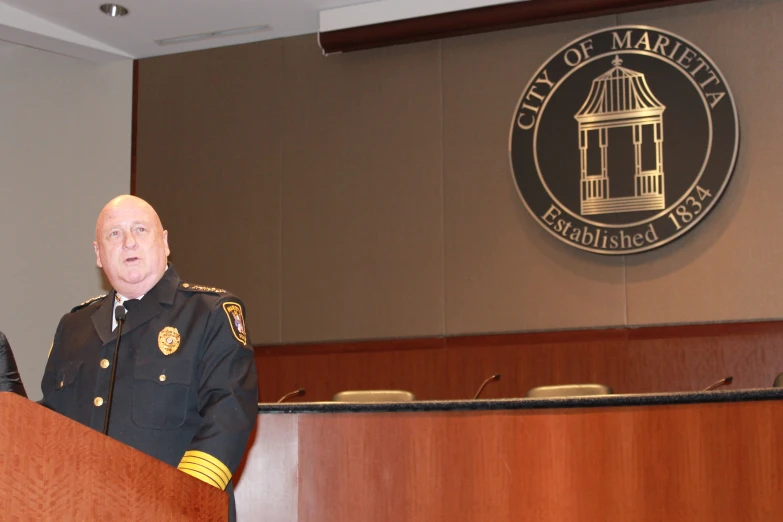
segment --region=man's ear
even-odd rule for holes
[[[102,263],[100,257],[100,251],[99,246],[97,242],[93,242],[94,249],[96,256],[96,263],[99,268],[103,268]]]

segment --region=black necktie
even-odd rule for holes
[[[139,304],[139,299],[129,299],[121,303],[118,302],[114,309],[115,311],[113,315],[113,331],[117,329],[116,320],[116,312],[118,307],[124,307],[127,313]]]

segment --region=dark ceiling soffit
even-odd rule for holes
[[[428,16],[318,33],[319,42],[324,54],[355,51],[494,31],[586,18],[692,3],[697,3],[711,0],[527,0]]]

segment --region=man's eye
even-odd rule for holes
[[[140,227],[142,226],[138,227],[137,228],[137,232],[146,232],[147,229],[144,227]]]
[[[119,236],[119,231],[111,231],[109,237],[115,237]]]

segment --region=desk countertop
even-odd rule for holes
[[[257,406],[259,413],[351,413],[374,412],[427,412],[513,410],[599,407],[628,406],[647,406],[704,403],[739,402],[769,400],[783,400],[783,388],[765,388],[724,391],[642,394],[618,394],[601,396],[537,399],[524,398],[484,400],[415,401],[398,403],[355,403],[321,402],[261,403]]]

